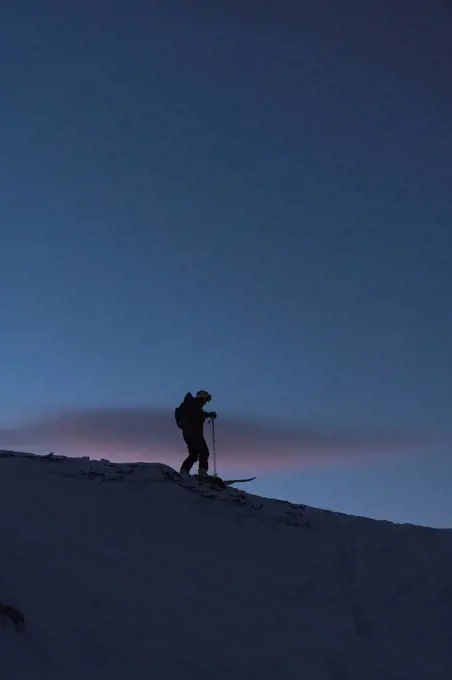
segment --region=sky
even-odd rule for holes
[[[76,2],[18,0],[2,10],[0,49],[3,88],[0,94],[2,267],[0,447],[128,459],[161,460],[177,466],[186,454],[171,414],[188,390],[209,389],[216,412],[216,455],[219,471],[230,474],[246,469],[258,475],[253,491],[332,509],[397,521],[452,527],[451,481],[452,333],[452,199],[450,194],[452,145],[451,45],[452,7],[448,2],[323,1],[267,0]]]

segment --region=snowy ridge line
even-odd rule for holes
[[[162,463],[113,463],[105,459],[93,460],[88,457],[76,458],[56,455],[52,453],[44,456],[35,454],[0,451],[0,457],[24,459],[43,464],[48,472],[64,477],[101,484],[122,484],[143,486],[151,484],[170,483],[194,494],[197,498],[220,502],[225,505],[240,507],[249,512],[247,516],[265,522],[273,522],[290,527],[308,529],[309,525],[305,515],[307,506],[253,495],[241,489],[230,486],[224,489],[215,488],[190,476],[183,478],[171,467]]]
[[[7,455],[0,459],[0,536],[3,544],[0,565],[0,600],[9,616],[0,616],[1,680],[213,680],[275,680],[450,680],[452,676],[452,589],[452,532],[376,521],[312,508],[301,511],[312,523],[312,531],[292,531],[275,523],[292,505],[252,495],[238,489],[216,490],[212,497],[204,483],[183,487],[179,474],[164,464],[120,464],[84,459]],[[27,622],[21,635],[17,629],[17,611]],[[262,509],[234,502],[238,494]]]
[[[231,487],[224,489],[215,488],[197,480],[193,477],[182,478],[173,468],[161,463],[141,463],[119,464],[103,460],[92,462],[87,468],[83,467],[65,474],[65,476],[83,480],[94,481],[98,483],[123,482],[140,485],[170,482],[192,493],[201,498],[221,501],[229,505],[242,506],[254,511],[262,511],[259,518],[263,520],[271,519],[281,524],[293,527],[309,528],[309,525],[304,516],[305,506],[297,505],[286,502],[280,502],[251,495],[244,491]],[[283,506],[288,506],[286,512],[282,512]],[[277,512],[275,506],[278,502]]]

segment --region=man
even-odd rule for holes
[[[188,474],[195,463],[199,461],[199,475],[206,475],[208,472],[208,467],[209,449],[203,433],[204,423],[207,418],[216,419],[216,412],[207,412],[203,410],[204,406],[211,400],[211,395],[205,390],[199,390],[194,398],[191,392],[187,393],[183,401],[175,410],[175,415],[177,426],[182,430],[182,434],[188,450],[188,455],[182,465],[180,472]]]

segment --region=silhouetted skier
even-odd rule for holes
[[[211,400],[211,396],[206,390],[201,390],[197,392],[195,398],[191,393],[187,393],[183,401],[175,410],[175,416],[178,427],[182,430],[182,434],[188,450],[189,454],[181,466],[181,473],[189,473],[193,465],[198,461],[199,463],[199,475],[207,474],[208,468],[209,449],[203,433],[205,419],[216,418],[216,412],[204,412],[203,407]]]

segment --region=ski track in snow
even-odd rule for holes
[[[1,680],[150,680],[275,680],[384,680],[449,680],[452,676],[452,531],[391,524],[263,499],[233,488],[216,492],[189,480],[183,483],[170,467],[160,464],[117,464],[86,459],[50,459],[37,456],[0,454],[1,516],[0,600],[25,612],[25,633],[18,633],[8,621],[0,628]]]

